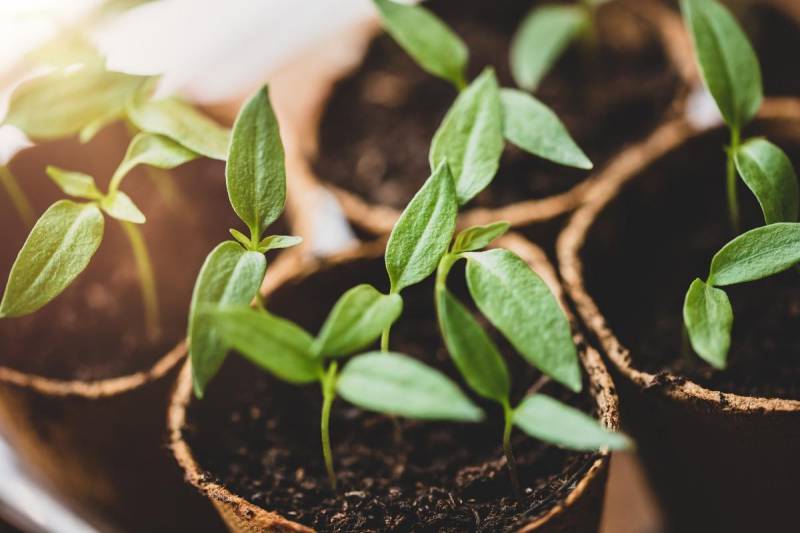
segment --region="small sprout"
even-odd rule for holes
[[[762,138],[754,138],[742,144],[734,155],[736,167],[742,179],[755,196],[761,207],[766,225],[778,222],[793,222],[798,220],[798,206],[800,206],[800,197],[797,178],[791,162],[784,152],[775,145]]]
[[[510,227],[510,224],[506,222],[495,222],[487,225],[475,226],[461,231],[456,237],[451,252],[456,253],[478,250],[486,247],[493,241],[506,233]]]
[[[784,271],[800,262],[800,223],[780,222],[756,228],[736,237],[719,250],[712,260],[709,275],[705,282],[699,279],[693,281],[686,295],[683,312],[685,325],[693,348],[699,356],[716,368],[725,368],[731,341],[730,336],[733,323],[733,312],[726,293],[720,287],[763,279]]]
[[[462,40],[435,15],[424,7],[401,4],[392,0],[373,0],[382,18],[385,28],[392,36],[421,67],[428,72],[452,83],[456,88],[460,89],[466,86],[465,75],[468,58],[468,50]]]

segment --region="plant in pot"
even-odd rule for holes
[[[485,71],[490,65],[499,86],[513,87],[510,65],[497,59],[508,56],[512,32],[524,20],[529,2],[430,2],[430,9],[382,0],[376,3],[384,26],[394,40],[382,35],[374,39],[358,71],[338,83],[320,121],[318,147],[307,148],[321,181],[333,185],[348,215],[361,227],[376,233],[388,233],[399,211],[419,187],[429,165],[422,155],[443,119],[453,113],[453,90],[436,77],[442,78],[462,92],[456,100],[465,100],[467,77],[484,71],[471,85],[486,84]],[[496,138],[506,137],[508,145],[497,139],[491,146],[498,146],[499,179],[469,204],[474,209],[465,214],[472,225],[504,218],[516,226],[553,217],[577,205],[584,187],[572,188],[587,177],[588,159],[602,165],[622,145],[651,128],[673,100],[679,83],[658,40],[661,17],[672,18],[670,12],[650,3],[641,10],[615,2],[598,9],[597,55],[620,61],[602,75],[581,67],[580,54],[572,49],[545,79],[537,100],[527,92],[509,88],[500,90],[500,106],[488,104],[496,97],[483,95],[485,113],[494,112],[502,127]],[[554,129],[544,124],[556,123],[560,134],[570,131],[588,151],[589,157],[556,153],[546,145],[547,136],[526,135],[517,131],[519,122],[536,124],[555,135]],[[516,41],[517,58],[511,65],[530,65],[543,44],[531,45],[530,37]],[[578,102],[590,92],[607,100],[619,98],[614,104],[595,102],[585,105]],[[626,138],[613,140],[605,124]],[[608,31],[619,22],[629,33]],[[628,90],[642,91],[635,96],[621,94]],[[555,116],[566,117],[566,129]],[[607,47],[607,39],[621,41]],[[451,22],[456,34],[441,19]],[[636,122],[630,129],[620,125]],[[577,168],[561,169],[558,164]],[[586,72],[589,82],[580,78]]]
[[[446,161],[441,162],[401,215],[388,241],[383,263],[362,254],[329,269],[272,280],[276,289],[263,298],[256,298],[264,273],[264,229],[282,210],[285,190],[280,140],[265,91],[247,103],[234,126],[227,175],[231,205],[252,232],[220,245],[209,256],[198,277],[190,320],[191,366],[182,374],[170,411],[174,453],[192,481],[210,496],[233,529],[390,528],[417,525],[460,528],[466,521],[486,530],[518,524],[533,528],[544,523],[588,524],[597,519],[596,507],[585,515],[561,512],[554,503],[562,499],[585,502],[586,485],[602,492],[602,481],[583,469],[596,462],[596,449],[625,448],[630,443],[585,413],[593,403],[582,391],[580,365],[567,318],[545,282],[512,250],[482,250],[509,228],[506,223],[467,228],[454,237],[458,205],[457,184]],[[447,288],[451,270],[465,258],[468,289],[481,312],[524,357],[508,361],[473,313]],[[573,496],[562,483],[548,504],[531,473],[552,468],[581,480]],[[396,346],[414,346],[414,335],[403,322],[403,309],[423,336],[433,330],[435,344],[413,356],[390,350],[390,330],[396,321],[403,334],[394,336]],[[242,386],[242,374],[228,374],[233,362],[222,364],[231,347],[271,376],[249,376],[267,389]],[[576,452],[536,444],[534,455],[525,441],[519,467],[512,450],[513,426],[538,439]],[[454,468],[475,487],[482,476],[490,478],[490,496],[467,502]],[[478,406],[455,384],[452,364],[487,407]],[[515,375],[538,376],[540,382],[526,394],[529,383],[511,382],[507,364],[513,364]],[[493,415],[487,423],[499,430],[490,438],[472,425],[484,419],[485,408]],[[440,344],[436,318],[452,361],[435,357],[429,350]],[[532,464],[540,453],[553,456],[556,465]],[[492,458],[476,471],[474,453]],[[191,389],[204,400],[193,404],[186,418]],[[418,421],[458,421],[443,428]],[[329,314],[322,305],[306,305],[336,300]],[[276,303],[277,294],[288,284],[283,304]],[[390,289],[384,294],[373,285],[387,281]],[[322,453],[310,450],[309,442],[321,442]],[[241,426],[243,411],[256,423]],[[381,337],[381,350],[365,352]],[[210,435],[228,435],[223,445]],[[477,438],[476,451],[463,444]],[[430,278],[436,270],[432,304]],[[311,325],[320,332],[314,337],[306,332]],[[359,458],[365,446],[377,449]],[[498,471],[505,465],[512,480]],[[353,279],[359,283],[341,294]],[[339,396],[353,406],[334,401]],[[452,461],[451,453],[467,464]],[[238,458],[227,456],[234,447]],[[443,436],[457,431],[457,439]]]
[[[185,508],[198,503],[182,486],[161,446],[161,429],[153,415],[169,391],[166,376],[184,356],[180,344],[185,332],[185,311],[191,297],[192,283],[183,276],[184,265],[200,264],[220,219],[215,208],[222,183],[219,170],[205,155],[224,158],[228,132],[198,112],[177,100],[151,100],[152,80],[108,71],[90,55],[80,68],[59,68],[21,83],[13,93],[4,123],[15,125],[40,144],[19,153],[8,163],[40,217],[27,238],[8,201],[3,198],[2,222],[9,230],[0,268],[8,274],[0,311],[0,390],[4,407],[2,416],[14,446],[80,507],[100,514],[105,521],[130,527],[152,525],[170,528],[175,514],[164,511],[168,499]],[[174,202],[153,179],[148,180],[139,168],[175,169],[174,187],[193,208]],[[130,133],[114,122],[124,117],[139,125]],[[214,524],[198,512],[199,528]],[[191,235],[176,248],[173,235]],[[81,131],[87,143],[84,147],[74,137]],[[147,487],[161,487],[161,494]]]
[[[800,438],[798,381],[793,330],[796,273],[790,268],[800,260],[800,242],[797,238],[798,184],[791,160],[800,156],[796,117],[759,118],[762,94],[758,62],[744,34],[730,13],[715,0],[684,0],[682,11],[692,34],[701,72],[727,126],[697,133],[684,125],[672,129],[673,135],[626,175],[598,183],[591,201],[577,212],[557,242],[562,275],[582,318],[603,347],[621,377],[619,387],[627,427],[636,438],[649,475],[665,507],[665,515],[674,530],[722,529],[727,531],[782,530],[792,525],[793,485],[800,467],[795,455]],[[744,133],[761,135],[742,142]],[[743,184],[753,193],[742,196]]]

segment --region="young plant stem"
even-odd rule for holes
[[[0,184],[3,186],[20,218],[26,226],[31,227],[34,222],[34,215],[32,207],[27,197],[14,176],[6,166],[0,164]]]
[[[127,237],[134,255],[139,279],[145,314],[145,325],[148,337],[153,341],[160,336],[160,323],[158,299],[155,279],[149,254],[143,237],[136,224],[124,221],[120,221],[122,227]]]
[[[331,407],[335,398],[335,392],[338,366],[336,362],[332,362],[328,368],[327,372],[320,378],[322,387],[323,400],[320,425],[322,449],[326,469],[331,489],[335,491],[337,483],[335,471],[333,465],[333,460],[330,441],[330,430],[329,432]]]
[[[730,129],[731,135],[731,140],[730,145],[726,151],[727,153],[727,198],[730,222],[732,230],[736,236],[741,232],[741,228],[738,201],[737,187],[738,183],[735,162],[735,155],[738,150],[740,142],[740,132],[737,126]]]
[[[511,447],[511,434],[513,426],[513,420],[514,412],[507,400],[503,404],[504,420],[503,443],[503,448],[506,459],[513,492],[518,502],[522,504],[522,493],[518,475],[516,460]]]

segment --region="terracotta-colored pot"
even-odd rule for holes
[[[316,80],[302,96],[307,103],[300,117],[298,131],[299,152],[307,159],[305,163],[298,161],[298,174],[305,183],[322,183],[334,193],[348,219],[361,229],[373,235],[383,235],[390,232],[400,212],[396,208],[371,202],[357,194],[321,180],[311,167],[318,154],[318,132],[323,113],[336,84],[352,73],[360,65],[355,59],[364,54],[380,25],[378,20],[366,22],[355,31],[347,35],[347,40],[339,46],[337,58],[326,68],[306,69],[306,74]],[[482,224],[494,220],[505,220],[518,227],[554,218],[577,207],[581,202],[592,181],[591,176],[565,192],[541,199],[525,200],[496,208],[469,208],[462,216],[464,225]],[[698,80],[691,53],[691,46],[680,19],[674,11],[659,3],[648,0],[629,6],[657,35],[667,57],[682,82],[681,87],[693,85]],[[320,64],[313,57],[328,57],[333,53],[329,50],[308,54],[309,64]],[[673,108],[681,109],[686,91],[678,88]],[[362,120],[359,116],[352,120]]]
[[[623,426],[637,441],[641,457],[672,531],[783,531],[792,529],[796,522],[797,480],[800,476],[800,400],[754,397],[709,389],[675,373],[646,371],[636,365],[636,357],[618,337],[587,285],[585,273],[599,272],[599,266],[588,261],[583,252],[592,244],[593,231],[611,210],[610,205],[630,185],[648,185],[638,179],[646,168],[708,130],[698,131],[679,120],[665,124],[648,139],[620,155],[609,168],[616,167],[616,172],[599,181],[588,195],[587,203],[575,213],[557,243],[560,270],[568,296],[574,303],[591,339],[596,340],[612,364],[620,394]],[[800,140],[800,108],[795,100],[767,100],[756,123],[775,124],[782,135]],[[653,338],[656,328],[653,324],[651,330],[640,332],[641,338]],[[615,286],[610,281],[597,278],[611,292]],[[607,225],[603,238],[614,239]],[[629,216],[624,224],[635,225],[638,221]],[[624,319],[618,311],[614,317],[618,322]]]
[[[212,502],[232,531],[253,532],[304,532],[310,529],[274,512],[251,503],[214,480],[214,474],[208,472],[198,463],[192,448],[186,439],[187,411],[196,400],[192,392],[190,362],[187,362],[180,375],[168,410],[168,421],[171,438],[171,447],[178,463],[184,471],[186,479]],[[522,528],[523,531],[594,531],[598,527],[607,477],[609,454],[603,451],[587,468],[564,498],[541,512]],[[576,342],[580,347],[581,360],[588,375],[589,389],[596,403],[600,419],[608,428],[617,428],[617,400],[613,385],[598,353],[583,342],[580,336],[576,335]],[[286,283],[296,282],[326,271],[355,268],[355,261],[379,261],[386,242],[375,242],[350,253],[341,255],[323,262],[307,262],[304,266],[285,273],[285,277],[275,273],[268,277],[270,284],[264,295],[269,300],[270,294]],[[542,251],[521,237],[509,234],[496,244],[517,252],[560,294],[555,273]],[[246,377],[236,377],[235,381],[241,386]]]

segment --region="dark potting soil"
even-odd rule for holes
[[[172,171],[173,178],[157,177],[178,191],[175,200],[167,199],[144,169],[137,169],[127,177],[122,187],[147,216],[147,222],[140,226],[150,253],[156,278],[161,317],[161,335],[153,341],[147,339],[144,325],[143,308],[137,272],[130,246],[118,222],[106,217],[103,241],[88,267],[69,288],[42,309],[26,317],[0,320],[0,365],[51,378],[93,380],[120,376],[146,369],[175,346],[185,334],[187,314],[195,277],[207,253],[219,242],[229,237],[227,228],[240,226],[228,205],[224,179],[224,162],[199,160]],[[88,145],[83,146],[72,140],[49,143],[21,152],[10,165],[33,202],[38,216],[54,201],[64,196],[43,171],[48,164],[92,174],[103,189],[126,149],[128,138],[122,129],[114,127],[104,132]],[[4,233],[0,262],[3,284],[28,232],[16,216],[5,195],[0,194],[0,218]]]
[[[765,94],[772,96],[798,96],[800,92],[800,80],[792,54],[787,54],[786,50],[796,50],[800,48],[800,22],[793,20],[776,7],[751,3],[745,6],[737,13],[753,43],[761,65]]]
[[[506,531],[541,515],[567,496],[597,456],[592,453],[576,453],[549,446],[515,431],[513,442],[524,492],[524,504],[518,505],[512,495],[500,443],[500,412],[484,402],[490,420],[482,424],[422,423],[365,412],[338,398],[334,405],[331,424],[333,451],[339,486],[335,494],[329,489],[320,451],[319,418],[321,397],[318,386],[297,387],[286,385],[257,370],[232,354],[202,401],[191,403],[185,435],[198,461],[210,477],[258,506],[322,531]],[[358,283],[369,282],[385,290],[386,277],[381,258],[340,265],[299,282],[288,283],[268,299],[269,309],[299,322],[315,333],[335,300],[344,290]],[[392,348],[419,358],[458,379],[439,337],[431,303],[433,284],[425,283],[406,290],[404,314],[392,330]],[[514,383],[513,398],[517,402],[540,374],[515,355],[508,358]],[[549,382],[542,390],[591,411],[594,404],[587,392],[577,397]],[[463,269],[453,269],[454,281],[463,277]],[[452,286],[463,295],[463,281]]]
[[[403,208],[429,175],[428,153],[430,141],[457,93],[449,84],[421,70],[387,34],[374,39],[360,68],[337,84],[321,120],[318,157],[314,166],[321,179],[351,191],[371,202]],[[678,88],[678,78],[664,54],[653,28],[635,14],[636,8],[617,1],[601,8],[597,21],[597,40],[594,50],[573,46],[543,81],[536,95],[556,112],[579,145],[598,167],[624,145],[650,130],[669,108]],[[502,86],[515,87],[508,67],[508,50],[513,33],[529,9],[538,2],[511,0],[434,0],[425,4],[439,15],[464,39],[470,50],[470,80],[488,65],[494,66]],[[587,177],[589,172],[555,165],[507,145],[498,174],[491,187],[476,197],[473,204],[490,207],[562,193]]]
[[[629,348],[636,367],[653,373],[674,372],[714,390],[745,395],[800,399],[800,277],[794,270],[763,280],[725,288],[734,309],[734,321],[728,369],[719,372],[694,355],[682,355],[682,305],[690,282],[697,277],[706,278],[712,256],[733,237],[728,221],[725,187],[725,156],[721,148],[727,141],[725,132],[717,131],[694,139],[658,161],[625,187],[623,191],[600,215],[587,236],[583,259],[586,287],[622,344]],[[748,130],[745,135],[764,134],[785,150],[797,167],[800,162],[800,129],[784,130],[762,123]],[[739,196],[747,229],[764,224],[754,196],[740,181]]]

